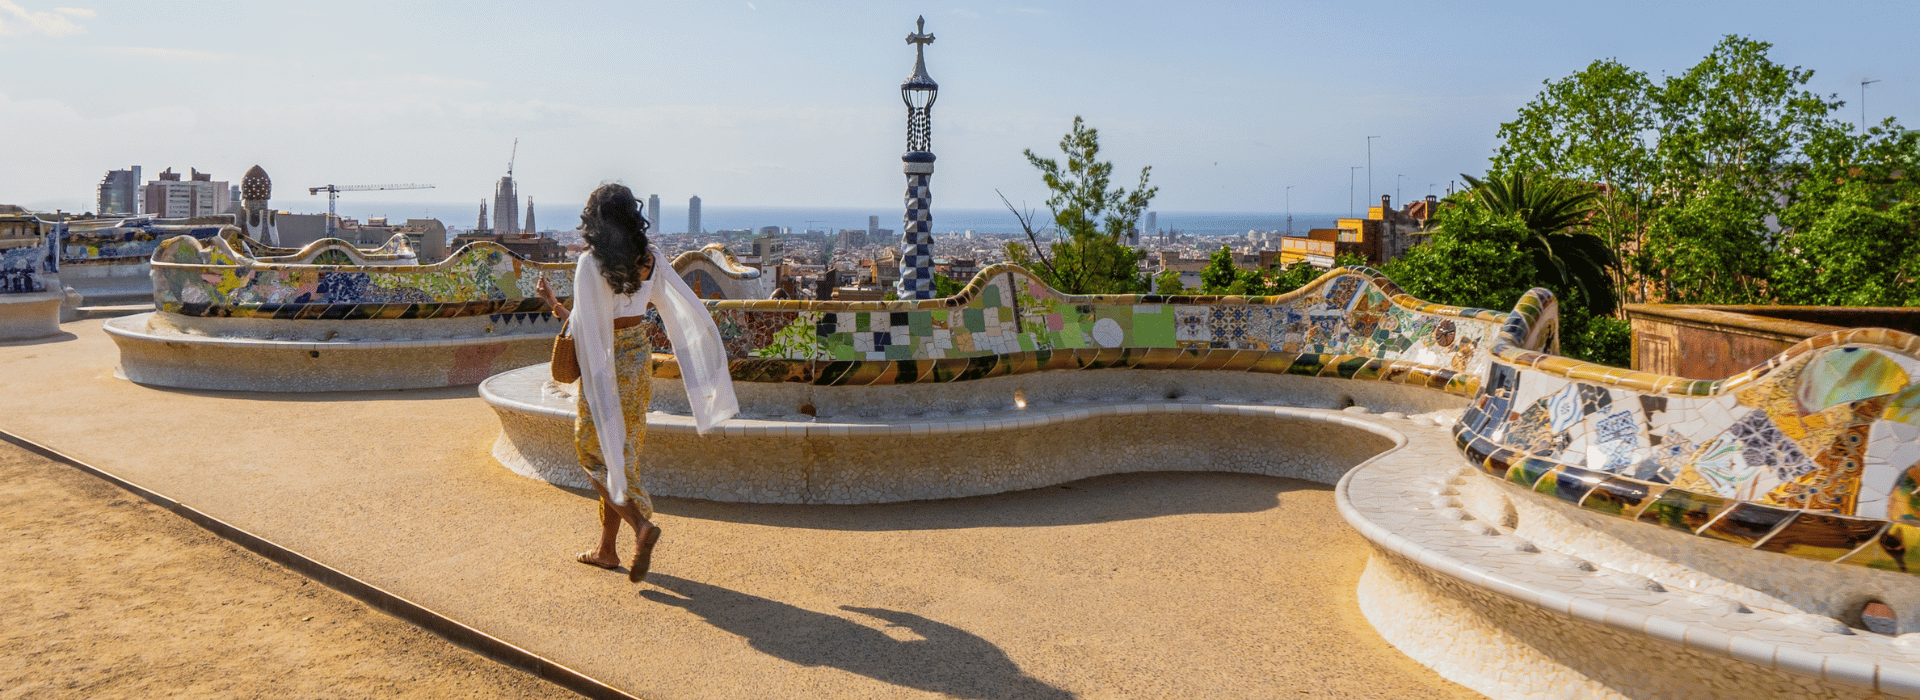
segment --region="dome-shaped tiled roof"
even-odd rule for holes
[[[255,165],[246,172],[241,182],[242,200],[269,200],[271,193],[271,181],[267,174],[259,165]]]

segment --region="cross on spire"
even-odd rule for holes
[[[906,43],[915,44],[917,51],[923,50],[925,44],[933,43],[935,36],[931,34],[924,33],[924,17],[922,16],[916,19],[916,32],[908,35],[906,38]]]

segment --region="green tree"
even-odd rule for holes
[[[1655,278],[1654,287],[1662,291],[1661,300],[1670,303],[1693,304],[1767,304],[1766,283],[1772,258],[1763,213],[1767,207],[1752,199],[1730,191],[1719,191],[1656,210],[1641,254],[1642,274]]]
[[[1903,130],[1890,118],[1862,133],[1856,133],[1851,124],[1831,122],[1816,130],[1803,150],[1806,159],[1805,174],[1798,179],[1780,219],[1782,226],[1795,230],[1809,229],[1830,210],[1848,199],[1859,205],[1883,208],[1898,202],[1920,200],[1920,177],[1907,177],[1907,173],[1920,173],[1920,131]]]
[[[1454,207],[1443,208],[1442,221],[1427,243],[1411,248],[1406,254],[1388,264],[1383,272],[1415,298],[1445,304],[1505,311],[1511,309],[1525,291],[1531,288],[1535,273],[1530,256],[1519,247],[1533,235],[1517,215],[1480,208]]]
[[[1233,285],[1237,277],[1237,271],[1233,259],[1234,255],[1230,248],[1225,245],[1210,255],[1208,265],[1200,272],[1202,293],[1216,295],[1229,293],[1228,288]]]
[[[1611,59],[1594,61],[1581,71],[1557,81],[1544,81],[1545,89],[1521,110],[1516,120],[1501,125],[1497,136],[1503,141],[1490,165],[1489,175],[1533,172],[1598,185],[1587,228],[1613,251],[1638,250],[1642,245],[1644,208],[1654,200],[1657,160],[1649,134],[1657,133],[1660,123],[1653,99],[1654,85],[1647,75]],[[1631,282],[1627,266],[1617,264],[1609,267],[1614,289],[1635,300],[1645,297]]]
[[[1560,177],[1614,185],[1613,194],[1646,195],[1653,168],[1653,154],[1644,136],[1657,128],[1656,112],[1650,96],[1654,85],[1645,74],[1610,59],[1593,61],[1586,69],[1558,81],[1543,81],[1545,89],[1522,109],[1515,121],[1502,124],[1497,135],[1503,141],[1493,159],[1492,173],[1541,172]]]
[[[1580,291],[1580,298],[1595,315],[1611,314],[1618,304],[1611,271],[1617,262],[1611,248],[1604,240],[1584,230],[1591,206],[1599,194],[1572,181],[1533,172],[1515,171],[1489,174],[1486,181],[1462,174],[1472,188],[1463,205],[1519,218],[1531,235],[1519,244],[1532,258],[1538,285],[1559,289]]]
[[[1666,78],[1653,96],[1662,123],[1658,145],[1659,184],[1676,199],[1689,200],[1732,193],[1762,201],[1761,214],[1777,215],[1773,199],[1790,188],[1792,179],[1798,175],[1802,148],[1842,102],[1821,97],[1803,88],[1815,73],[1811,70],[1780,65],[1770,60],[1770,43],[1728,35],[1699,63],[1680,75]]]
[[[1272,277],[1269,284],[1271,294],[1285,294],[1303,287],[1322,276],[1326,271],[1321,270],[1305,262],[1296,262]]]
[[[1270,276],[1257,269],[1247,269],[1238,271],[1234,284],[1229,286],[1229,294],[1245,296],[1267,296],[1274,293],[1270,280]]]
[[[951,297],[958,294],[963,290],[964,286],[958,282],[943,275],[936,275],[934,278],[936,290],[936,296],[942,298]]]
[[[1913,170],[1916,147],[1891,118],[1863,134],[1836,116],[1842,101],[1806,90],[1814,71],[1773,61],[1769,43],[1727,35],[1694,67],[1656,82],[1613,60],[1596,61],[1572,76],[1552,82],[1498,132],[1502,141],[1489,168],[1496,173],[1535,171],[1597,184],[1600,195],[1587,226],[1623,259],[1615,269],[1616,288],[1629,300],[1693,303],[1764,303],[1775,298],[1776,266],[1794,257],[1782,255],[1784,242],[1816,225],[1842,199],[1841,184],[1864,181],[1891,192],[1889,201],[1916,196],[1912,179],[1896,176]]]
[[[1188,291],[1181,282],[1179,271],[1168,269],[1155,278],[1153,290],[1155,294],[1171,296],[1184,294]]]
[[[1453,204],[1443,207],[1430,240],[1387,265],[1383,272],[1415,298],[1446,304],[1503,311],[1510,310],[1527,290],[1540,285],[1554,291],[1561,304],[1559,327],[1562,353],[1574,358],[1623,367],[1629,362],[1630,336],[1625,320],[1592,314],[1576,290],[1554,289],[1551,283],[1543,283],[1533,255],[1522,247],[1536,235],[1519,213]]]
[[[1774,264],[1774,290],[1781,303],[1809,305],[1876,306],[1920,306],[1920,203],[1910,200],[1884,202],[1872,184],[1856,182],[1842,188],[1841,199],[1807,227],[1791,232],[1783,241]]]
[[[1037,155],[1030,149],[1022,151],[1029,163],[1038,169],[1051,194],[1047,202],[1058,238],[1051,246],[1041,246],[1032,212],[1023,213],[1002,197],[1029,237],[1031,256],[1021,258],[1029,263],[1038,262],[1035,272],[1057,289],[1072,294],[1121,294],[1145,292],[1147,283],[1138,272],[1138,252],[1123,243],[1123,238],[1158,191],[1149,184],[1151,166],[1143,167],[1137,187],[1130,191],[1122,187],[1110,187],[1113,164],[1099,160],[1098,130],[1085,125],[1082,117],[1076,116],[1069,132],[1059,142],[1066,163]]]

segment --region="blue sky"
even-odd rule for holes
[[[1920,127],[1920,2],[1313,3],[692,1],[652,2],[285,2],[0,0],[0,131],[8,142],[0,170],[0,202],[87,211],[103,171],[138,164],[148,172],[195,167],[231,181],[256,162],[274,175],[278,208],[323,211],[326,200],[305,194],[313,184],[436,183],[432,192],[357,193],[357,201],[472,203],[434,215],[463,222],[501,174],[516,136],[521,190],[540,202],[543,223],[573,207],[599,181],[618,180],[677,205],[696,193],[711,205],[899,208],[905,113],[896,88],[912,67],[912,50],[902,41],[920,14],[938,39],[928,50],[929,71],[942,87],[934,118],[934,209],[997,207],[996,189],[1037,207],[1046,192],[1020,150],[1052,151],[1076,114],[1101,130],[1104,151],[1129,185],[1142,165],[1153,165],[1159,210],[1281,211],[1289,184],[1295,212],[1345,212],[1349,202],[1349,166],[1364,166],[1373,134],[1373,191],[1415,197],[1484,166],[1498,127],[1550,80],[1609,56],[1656,76],[1684,71],[1727,33],[1773,42],[1775,61],[1815,69],[1814,90],[1839,94],[1855,120],[1860,80],[1871,77],[1867,115]]]

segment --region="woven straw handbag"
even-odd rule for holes
[[[574,339],[570,334],[570,320],[563,324],[561,332],[555,337],[552,354],[551,373],[554,380],[563,384],[578,380],[581,374],[575,347]]]

